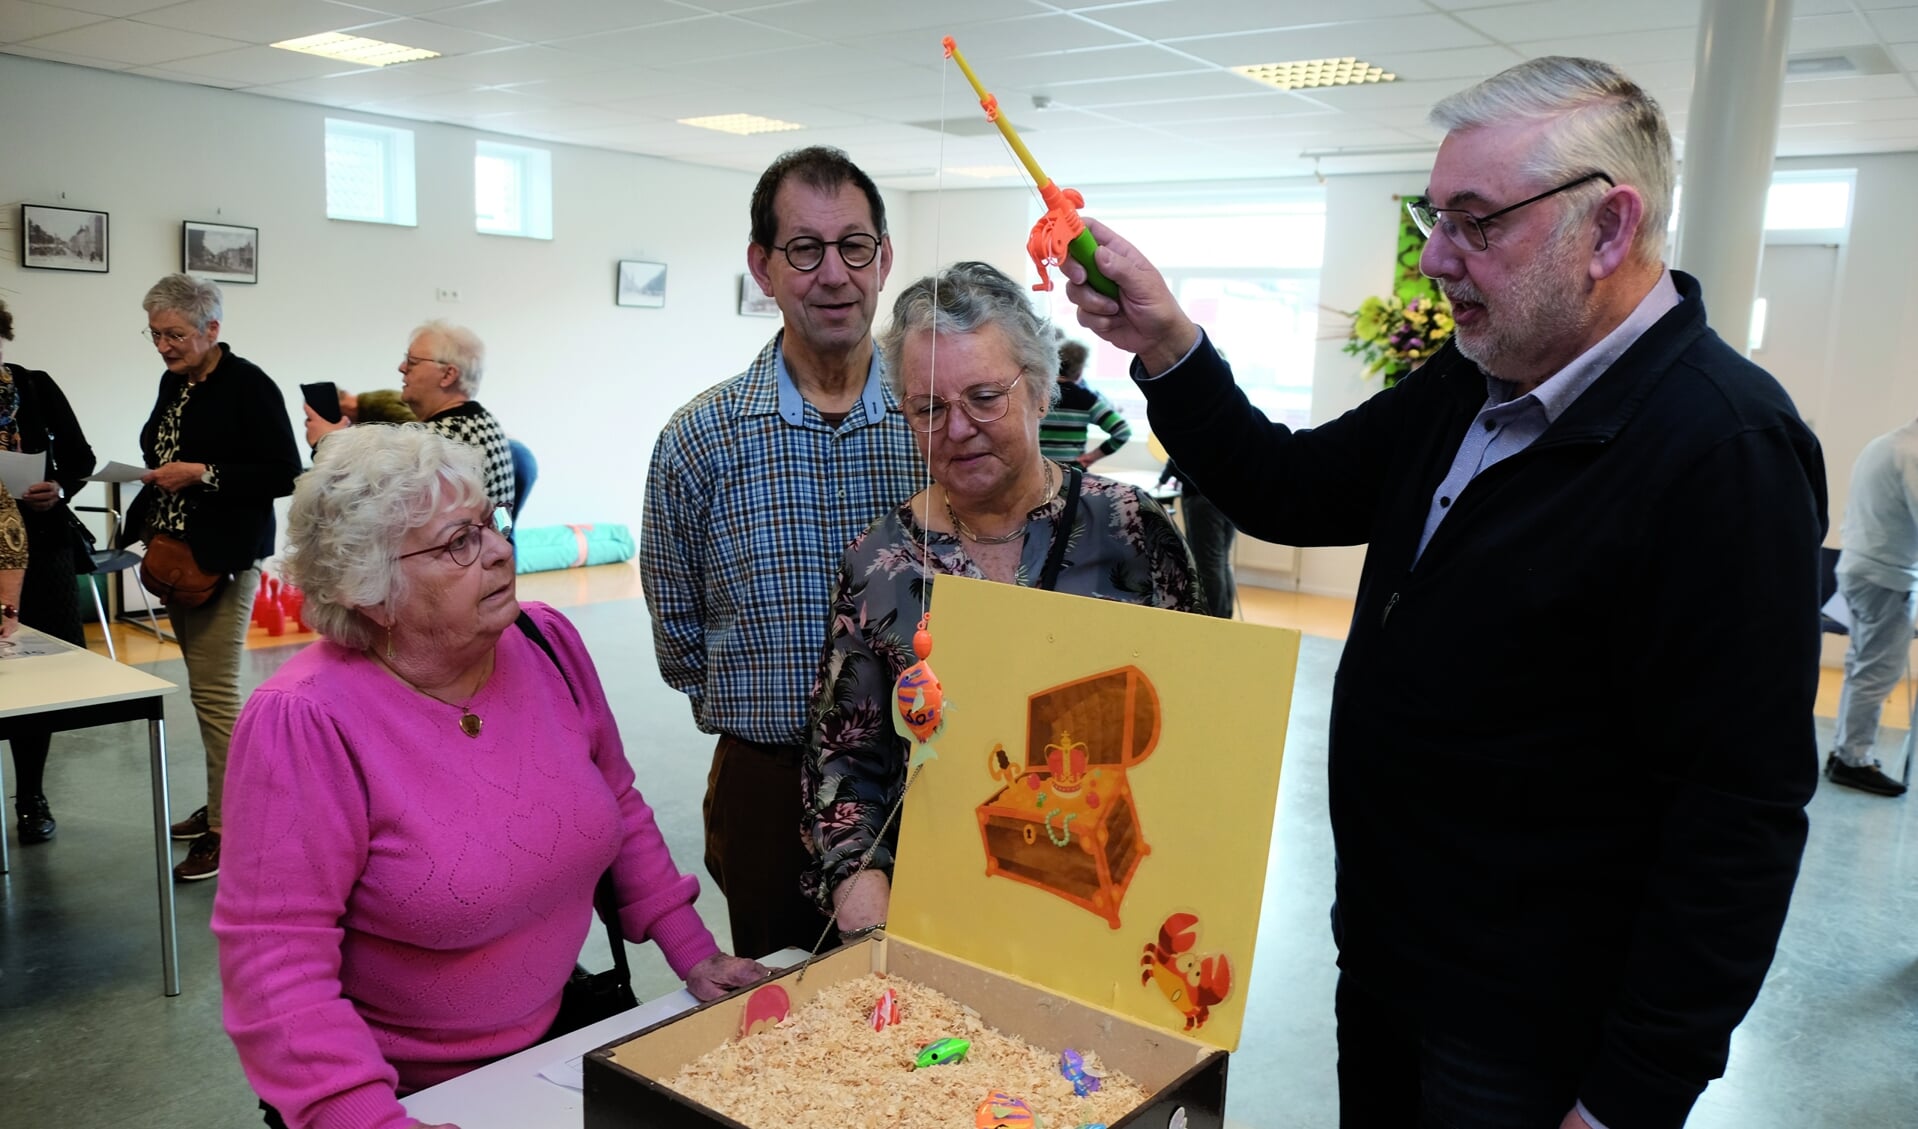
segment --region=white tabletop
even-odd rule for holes
[[[464,1129],[528,1129],[583,1125],[583,1094],[539,1077],[540,1070],[564,1060],[581,1056],[598,1047],[694,1008],[698,1001],[683,988],[614,1017],[484,1066],[460,1077],[410,1095],[401,1102],[411,1115],[428,1124],[453,1123]],[[783,969],[797,965],[808,955],[802,950],[789,948],[760,959],[770,968]]]
[[[58,646],[59,653],[18,658],[0,658],[0,718],[11,717],[153,697],[176,691],[177,685],[23,626],[8,642],[24,642],[39,646]]]

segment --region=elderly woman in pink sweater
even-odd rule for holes
[[[597,673],[575,629],[551,607],[516,602],[513,551],[483,487],[477,451],[416,427],[353,428],[330,439],[293,493],[286,572],[306,592],[306,617],[326,638],[292,659],[250,697],[233,735],[222,877],[211,924],[219,943],[225,1024],[271,1124],[332,1129],[402,1129],[416,1125],[397,1098],[553,1036],[563,990],[594,920],[593,889],[608,869],[625,937],[653,940],[696,998],[707,1000],[768,975],[758,963],[723,954],[693,908],[698,880],[676,868],[629,766]]]

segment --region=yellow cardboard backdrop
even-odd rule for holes
[[[934,589],[931,664],[946,690],[946,724],[903,809],[888,930],[900,936],[1140,1020],[1234,1050],[1242,1027],[1298,650],[1298,632],[953,577],[940,577]]]

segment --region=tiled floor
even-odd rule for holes
[[[251,1097],[219,1022],[219,988],[207,918],[217,880],[179,889],[183,996],[161,997],[144,733],[127,724],[56,737],[48,787],[61,832],[52,844],[15,849],[12,874],[0,879],[0,1123],[10,1126],[71,1125],[200,1129],[257,1124]],[[1910,804],[1827,787],[1812,801],[1812,839],[1781,950],[1759,1003],[1736,1037],[1729,1076],[1709,1090],[1690,1123],[1702,1128],[1909,1125],[1918,1099],[1918,844]],[[1323,781],[1326,708],[1348,604],[1248,591],[1248,618],[1312,617],[1302,651],[1254,972],[1248,984],[1246,1038],[1232,1061],[1229,1112],[1235,1124],[1263,1129],[1336,1125],[1331,1001],[1334,972],[1326,918],[1332,870]],[[699,807],[711,741],[695,731],[683,702],[660,683],[632,569],[610,568],[525,578],[524,595],[571,608],[609,689],[641,784],[681,864],[695,870],[700,854]],[[188,811],[204,798],[196,727],[177,712],[170,726],[175,812]],[[254,686],[294,652],[260,637],[247,656],[243,682]],[[641,996],[659,995],[673,981],[650,947],[632,950]],[[159,647],[144,657],[159,676],[184,680],[176,656]],[[724,942],[724,905],[710,890],[698,907]],[[1891,763],[1901,731],[1887,730],[1885,755]],[[1821,743],[1829,744],[1829,721],[1819,721]]]

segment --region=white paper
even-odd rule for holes
[[[111,460],[106,466],[100,468],[92,475],[86,481],[112,482],[125,483],[139,481],[147,471],[144,467]]]
[[[46,479],[47,456],[45,452],[30,454],[0,450],[0,481],[17,501],[29,487]]]
[[[1835,592],[1821,609],[1822,614],[1838,623],[1848,631],[1853,627],[1848,604],[1842,592]]]
[[[539,1071],[539,1076],[550,1082],[571,1090],[583,1092],[583,1054],[550,1064]]]
[[[0,661],[36,657],[61,653],[72,648],[56,640],[45,638],[14,638],[0,639]]]

